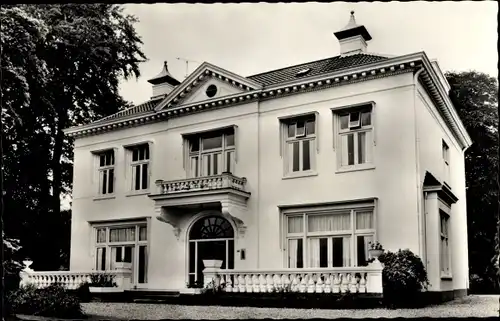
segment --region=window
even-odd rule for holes
[[[131,156],[131,189],[134,191],[147,190],[149,187],[149,161],[150,157],[149,144],[140,144],[142,145],[133,146],[128,148]]]
[[[443,139],[442,144],[442,155],[443,163],[444,179],[443,177],[444,182],[449,183],[450,177],[450,163],[449,148]]]
[[[188,138],[189,146],[189,177],[196,177],[218,175],[224,172],[233,173],[235,164],[235,137],[234,128],[229,128],[231,129],[220,130],[193,136]]]
[[[358,107],[336,112],[337,120],[338,150],[340,168],[347,169],[353,169],[366,166],[373,163],[373,150],[374,140],[373,131],[372,110],[371,105],[365,105]]]
[[[441,274],[447,276],[451,275],[450,257],[449,244],[449,216],[445,212],[440,210],[440,256]]]
[[[109,150],[97,154],[98,159],[99,163],[98,171],[99,179],[99,194],[104,195],[112,194],[114,191],[114,166],[115,162],[114,155],[114,150]]]
[[[147,265],[148,261],[147,254],[147,228],[146,223],[139,224],[99,227],[94,227],[96,238],[95,246],[96,254],[95,269],[99,271],[114,270],[117,263],[124,262],[131,263],[132,269],[132,283],[147,283]]]
[[[288,268],[298,268],[366,266],[368,258],[368,243],[373,241],[375,232],[373,207],[360,207],[355,209],[341,209],[328,211],[293,214],[285,214],[285,221],[287,262]]]
[[[312,113],[312,115],[301,116],[282,120],[282,125],[284,128],[283,142],[284,163],[285,175],[291,175],[303,173],[312,173],[315,169],[315,157],[317,150],[317,138],[316,115]]]

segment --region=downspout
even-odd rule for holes
[[[421,262],[426,262],[425,243],[425,236],[424,232],[425,226],[425,218],[422,214],[421,207],[422,197],[421,193],[420,170],[419,145],[420,142],[418,134],[417,109],[416,103],[418,90],[417,89],[418,82],[418,78],[423,71],[424,71],[424,67],[421,67],[414,75],[413,81],[414,87],[414,100],[413,104],[414,114],[414,125],[415,143],[416,177],[417,201],[417,213],[418,227],[419,255],[423,261]]]

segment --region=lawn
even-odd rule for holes
[[[474,295],[439,305],[431,306],[421,309],[399,309],[395,310],[381,309],[359,310],[323,310],[289,309],[241,307],[205,306],[188,306],[161,304],[121,303],[86,303],[82,304],[84,312],[88,314],[93,319],[117,319],[126,320],[135,319],[148,320],[171,319],[262,319],[266,318],[279,319],[285,318],[298,319],[325,318],[376,318],[381,317],[390,318],[401,317],[410,318],[433,317],[492,317],[499,316],[499,305],[498,296],[492,295]]]

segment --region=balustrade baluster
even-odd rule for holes
[[[348,288],[349,281],[346,273],[342,273],[341,276],[341,283],[340,290],[341,288],[341,293],[343,293],[347,292]]]
[[[266,280],[265,275],[261,273],[260,275],[259,273],[259,278],[260,292],[264,293],[267,292],[267,284]]]
[[[360,276],[359,287],[359,292],[362,293],[366,293],[366,282],[365,273],[360,273],[361,278]]]
[[[316,287],[315,289],[316,293],[323,293],[324,291],[324,284],[322,279],[324,275],[320,274],[317,276]]]
[[[232,291],[235,292],[239,292],[239,284],[238,275],[236,274],[231,275],[233,276],[233,286]]]
[[[331,285],[331,276],[330,274],[326,274],[325,276],[324,293],[331,293],[332,290]]]
[[[272,293],[274,289],[274,281],[272,275],[273,274],[267,274],[266,277],[267,288],[267,292]]]
[[[335,293],[339,293],[340,291],[341,274],[337,273],[336,272],[333,281],[332,292]]]
[[[307,292],[310,293],[314,293],[315,291],[315,275],[313,274],[309,276],[308,281],[308,285]]]
[[[245,282],[246,288],[246,292],[251,293],[253,292],[252,282],[251,275],[247,275],[249,274],[245,275]]]
[[[350,278],[349,289],[351,293],[357,293],[357,280],[354,273],[352,273],[351,275],[350,273]]]
[[[299,292],[304,293],[306,292],[307,287],[308,275],[306,274],[302,274],[299,288]]]
[[[299,290],[299,278],[297,274],[293,274],[292,279],[291,288],[292,292],[298,292]]]
[[[241,293],[245,293],[246,291],[246,279],[244,275],[240,274],[239,273],[238,278],[239,288]]]
[[[274,281],[277,290],[280,291],[282,289],[282,285],[281,278],[278,274],[274,274],[274,275],[273,279],[274,277],[275,283]]]
[[[258,275],[254,274],[252,277],[253,291],[254,293],[258,293],[260,292],[260,288],[259,279]]]
[[[226,282],[225,291],[228,292],[232,292],[233,290],[231,276],[230,274],[226,274]]]
[[[284,281],[283,280],[284,288],[287,290],[285,291],[290,291],[291,287],[291,282],[288,274],[284,274],[286,275],[283,275]]]

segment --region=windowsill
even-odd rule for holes
[[[148,189],[146,190],[141,190],[133,191],[129,191],[126,195],[126,197],[128,197],[144,195],[150,194],[150,190]]]
[[[452,280],[452,275],[450,274],[441,273],[441,280],[449,281]]]
[[[316,176],[319,174],[315,171],[307,171],[309,172],[305,172],[289,173],[282,177],[282,179],[290,179],[306,177]]]
[[[345,167],[340,168],[336,170],[336,174],[337,173],[353,172],[358,171],[371,170],[375,169],[375,165],[370,164],[370,165],[359,166]]]
[[[110,199],[114,199],[117,197],[113,194],[109,195],[102,195],[96,196],[92,199],[95,201],[106,200]]]

